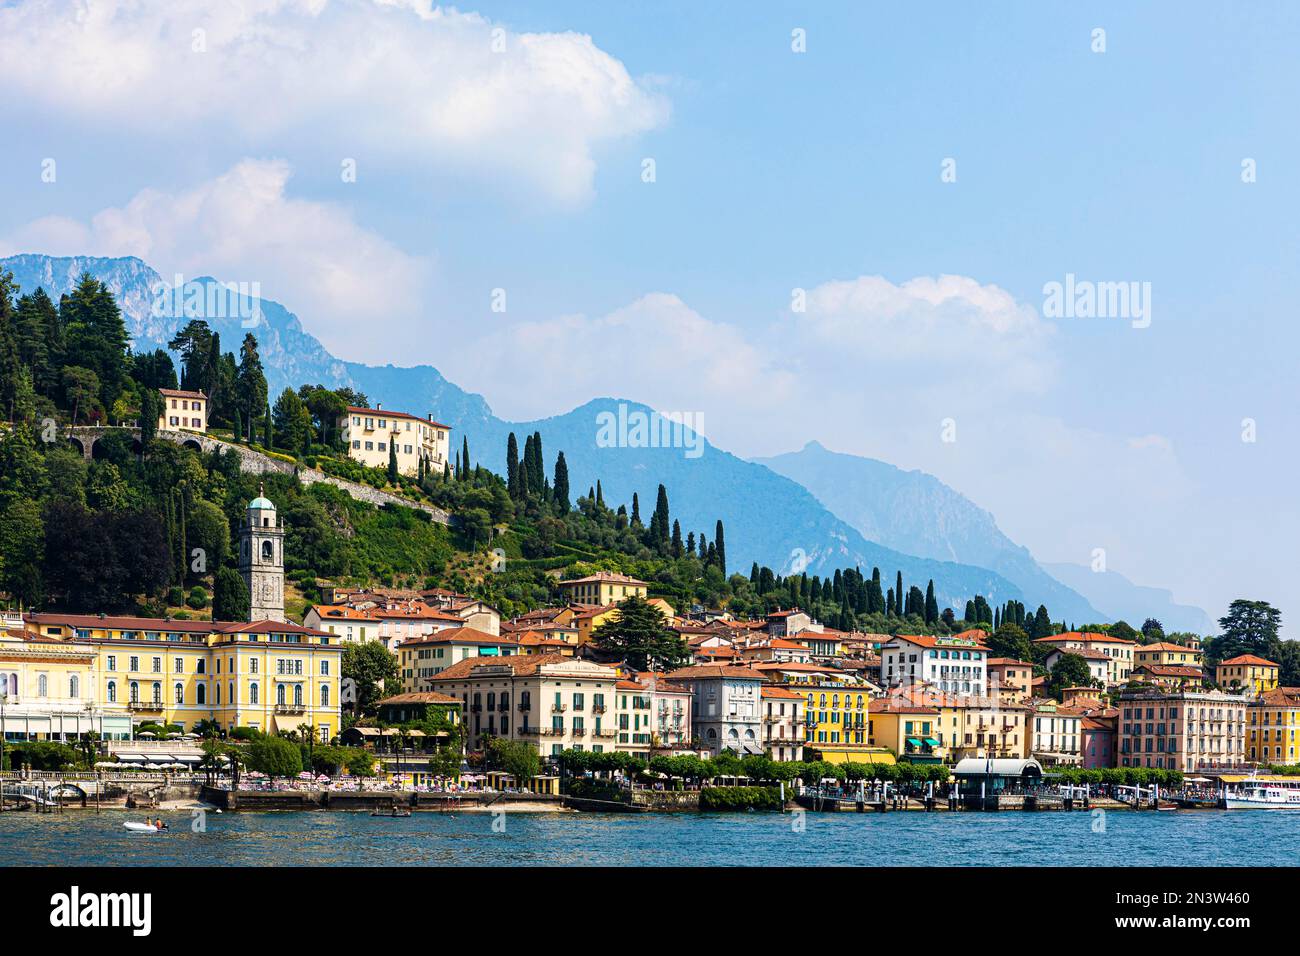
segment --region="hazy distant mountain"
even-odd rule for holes
[[[1090,567],[1066,563],[1047,563],[1042,566],[1055,577],[1087,597],[1093,605],[1103,610],[1109,619],[1125,621],[1138,628],[1146,618],[1153,617],[1161,622],[1166,632],[1187,631],[1205,635],[1217,633],[1217,626],[1206,611],[1198,607],[1176,604],[1169,590],[1137,585],[1115,571],[1093,572]]]
[[[1027,549],[1012,542],[999,529],[993,516],[936,478],[920,471],[906,471],[878,460],[830,451],[819,443],[810,441],[802,450],[756,461],[806,487],[823,505],[870,540],[905,553],[990,568],[1017,585],[1037,603],[1045,603],[1055,620],[1100,622],[1108,619],[1096,606],[1043,570]]]
[[[1066,590],[1048,579],[1041,581],[1044,591],[1026,590],[1003,575],[963,556],[959,563],[932,549],[919,558],[874,540],[834,514],[795,480],[706,444],[701,456],[688,459],[682,449],[597,447],[598,413],[617,412],[620,399],[599,398],[563,415],[534,422],[510,423],[495,417],[483,397],[460,389],[432,367],[373,367],[337,359],[303,328],[297,317],[277,302],[266,300],[230,310],[227,317],[204,315],[228,351],[236,351],[246,330],[257,335],[272,395],[305,382],[358,388],[384,407],[434,415],[468,437],[472,459],[503,472],[506,436],[541,431],[549,468],[557,451],[564,450],[575,497],[600,478],[608,503],[630,502],[633,491],[639,494],[645,519],[654,507],[657,482],[667,485],[672,515],[681,521],[683,532],[704,532],[711,541],[717,517],[724,520],[729,569],[747,573],[753,561],[786,573],[798,562],[811,574],[824,574],[843,566],[880,567],[888,581],[901,569],[908,587],[935,579],[940,603],[960,610],[971,595],[984,594],[992,604],[1014,597],[1034,606],[1044,600],[1055,614],[1069,615]],[[163,278],[139,259],[21,255],[0,261],[0,266],[13,272],[22,292],[43,286],[56,301],[85,270],[105,282],[119,299],[136,350],[164,347],[185,319],[161,313],[154,303],[169,288]],[[219,285],[212,278],[192,280],[202,288]],[[645,406],[626,401],[628,410],[650,412]],[[242,316],[253,316],[245,329]]]

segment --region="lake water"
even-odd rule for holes
[[[172,830],[164,834],[131,834],[121,823],[142,818],[135,813],[74,811],[61,814],[7,813],[0,815],[0,865],[172,866],[521,865],[593,866],[718,865],[990,866],[1009,865],[1293,866],[1300,857],[1300,812],[1187,811],[1168,813],[1113,811],[1098,820],[1086,812],[807,814],[800,833],[791,814],[647,814],[515,813],[496,819],[489,813],[421,813],[399,819],[321,812],[208,813],[205,832],[193,832],[190,811],[163,813]]]

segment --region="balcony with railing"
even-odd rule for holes
[[[128,703],[128,709],[133,712],[160,713],[164,711],[165,707],[161,700],[145,701],[133,700]]]

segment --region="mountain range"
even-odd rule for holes
[[[437,417],[468,438],[472,460],[503,473],[507,434],[541,433],[548,463],[563,449],[576,496],[600,479],[607,503],[629,503],[636,492],[648,517],[660,482],[666,485],[673,517],[681,520],[683,535],[692,530],[713,539],[715,519],[725,522],[728,569],[747,573],[753,561],[783,573],[801,569],[823,575],[845,566],[879,567],[889,585],[901,570],[905,588],[935,580],[938,601],[961,612],[967,599],[982,593],[993,605],[1015,598],[1033,609],[1044,602],[1055,619],[1081,623],[1177,614],[1209,621],[1202,610],[1173,605],[1168,591],[1138,588],[1116,574],[1104,582],[1080,578],[1067,569],[1054,575],[1001,533],[991,515],[931,476],[862,457],[834,453],[813,442],[798,452],[750,462],[701,440],[699,456],[680,447],[629,447],[598,440],[602,414],[650,415],[652,410],[630,398],[596,398],[562,415],[528,422],[509,422],[496,417],[484,397],[458,387],[433,366],[370,366],[334,357],[282,304],[262,298],[224,316],[204,316],[228,351],[237,351],[246,330],[256,335],[272,396],[305,383],[359,389],[376,405]],[[117,297],[136,351],[165,347],[184,320],[154,306],[171,289],[158,273],[138,258],[53,257],[26,253],[0,260],[25,293],[42,285],[55,301],[87,271],[105,283]],[[207,289],[221,284],[207,276],[191,282]],[[1161,617],[1168,629],[1185,629]]]

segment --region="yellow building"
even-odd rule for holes
[[[1252,696],[1258,696],[1279,686],[1279,664],[1252,654],[1242,654],[1220,663],[1215,670],[1216,683],[1225,691],[1245,693]]]
[[[206,433],[208,398],[203,392],[160,388],[163,408],[158,421],[158,430],[187,431]]]
[[[73,741],[85,734],[94,732],[104,739],[123,739],[130,737],[130,716],[124,708],[105,709],[95,695],[94,671],[95,651],[92,646],[79,642],[66,642],[25,632],[20,619],[0,621],[0,699],[4,704],[0,719],[0,731],[8,741]]]
[[[437,422],[430,416],[426,419],[403,412],[349,406],[346,415],[339,417],[338,426],[350,457],[368,467],[388,468],[391,447],[396,453],[398,472],[413,475],[418,473],[420,460],[424,460],[426,469],[442,473],[450,457],[450,426]]]
[[[1157,642],[1138,646],[1134,651],[1134,666],[1186,666],[1201,667],[1202,651],[1188,646],[1169,642]]]
[[[616,606],[611,605],[604,607],[597,607],[579,611],[573,616],[572,623],[578,628],[578,639],[580,644],[586,644],[592,640],[592,631],[606,621],[618,618],[618,611]]]
[[[997,698],[939,692],[928,686],[912,685],[892,690],[888,699],[937,709],[938,714],[933,735],[948,759],[954,763],[968,757],[1024,757],[1028,756],[1029,738],[1026,708],[1022,705],[1007,705]]]
[[[647,583],[625,575],[602,571],[582,578],[559,581],[557,585],[567,601],[583,604],[604,606],[614,604],[631,596],[647,597]]]
[[[936,707],[915,704],[897,697],[874,699],[870,705],[869,732],[868,737],[870,746],[887,749],[898,756],[905,756],[914,763],[939,763],[946,757],[946,751],[937,736],[940,713]]]
[[[1278,687],[1264,692],[1247,706],[1246,757],[1248,761],[1281,765],[1296,765],[1300,760],[1297,756],[1297,729],[1300,725],[1300,688]]]
[[[805,746],[825,751],[826,746],[840,744],[866,747],[870,745],[869,711],[871,699],[868,687],[850,687],[831,684],[805,685],[799,684],[796,689],[805,697]],[[786,685],[794,689],[796,685]]]
[[[90,679],[93,697],[107,709],[125,709],[135,723],[177,724],[187,731],[202,720],[214,720],[225,731],[244,725],[266,732],[295,731],[305,724],[317,738],[327,742],[340,732],[340,677],[342,641],[329,634],[290,623],[263,621],[244,624],[36,612],[25,619],[29,635],[93,649]]]

